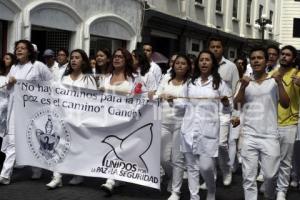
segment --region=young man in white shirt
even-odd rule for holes
[[[224,46],[223,42],[221,38],[213,37],[215,38],[210,38],[208,45],[209,50],[214,54],[220,66],[218,71],[222,79],[229,87],[235,93],[236,86],[239,79],[239,74],[237,68],[234,63],[230,61],[223,56]],[[223,178],[223,184],[226,186],[230,185],[232,181],[232,174],[230,166],[228,141],[230,126],[231,114],[226,114],[220,113],[220,123],[221,121],[220,127],[219,150],[219,155],[218,159],[220,167],[222,172]],[[236,116],[233,120],[237,120]]]
[[[269,77],[265,70],[268,57],[267,51],[263,47],[258,47],[251,50],[250,55],[250,61],[253,71],[253,77],[244,76],[241,80],[238,91],[234,99],[234,104],[236,108],[242,108],[244,113],[243,134],[243,144],[241,152],[243,177],[243,185],[245,196],[245,200],[257,200],[257,187],[256,178],[258,165],[258,161],[261,160],[261,167],[264,173],[265,185],[265,195],[266,199],[274,199],[275,195],[276,182],[277,174],[280,162],[280,154],[279,135],[277,123],[277,106],[278,102],[282,105],[280,106],[287,108],[289,105],[290,100],[284,88],[281,76]]]
[[[155,63],[152,59],[153,48],[152,47],[150,44],[145,43],[143,46],[143,50],[146,55],[151,66],[149,72],[153,73],[155,77],[156,85],[159,85],[160,81],[162,77],[162,71],[158,64]]]

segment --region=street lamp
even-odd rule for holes
[[[269,19],[268,19],[266,15],[262,15],[259,19],[255,20],[255,24],[254,26],[262,31],[262,44],[264,44],[264,38],[265,30],[267,29],[271,29],[273,28],[272,23],[273,22]]]

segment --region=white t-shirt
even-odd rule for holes
[[[173,103],[168,103],[170,102],[164,101],[162,103],[162,123],[167,124],[174,124],[181,123],[182,119],[183,118],[185,109],[180,105],[182,105],[184,100],[182,98],[178,98],[173,100]],[[164,77],[161,81],[157,91],[155,95],[159,96],[162,94],[166,94],[171,95],[175,97],[183,97],[186,95],[185,93],[187,89],[187,83],[185,83],[181,85],[175,85],[170,81],[170,76],[164,76]]]
[[[142,91],[147,91],[145,92],[153,91],[157,90],[158,84],[157,86],[154,74],[149,71],[143,76],[141,75],[139,71],[137,72],[139,73],[134,76],[135,77],[135,81],[134,82],[136,83],[141,82],[143,86],[142,89]]]
[[[112,74],[105,76],[103,80],[103,86],[106,90],[117,91],[131,93],[134,87],[134,82],[131,77],[127,77],[127,80],[117,83],[116,83],[112,85],[111,82]]]
[[[64,84],[76,87],[90,89],[96,90],[97,88],[96,82],[94,78],[90,75],[81,74],[76,80],[73,80],[70,75],[67,75],[63,77],[61,82]]]
[[[50,67],[48,67],[51,72],[53,75],[53,81],[59,81],[61,79],[62,75],[60,71],[61,69],[56,61],[54,61],[53,65]]]
[[[274,79],[269,79],[264,81],[260,84],[254,81],[250,81],[249,85],[245,88],[245,103],[243,106],[244,121],[242,130],[244,135],[251,135],[257,137],[268,137],[274,138],[278,137],[277,122],[277,109],[279,97],[278,96],[278,88],[277,84]]]
[[[154,62],[152,60],[150,64],[151,66],[149,70],[149,72],[153,73],[154,77],[155,77],[156,85],[159,85],[160,81],[162,77],[162,73],[161,69],[158,64],[157,64]]]
[[[239,78],[239,75],[238,70],[235,64],[229,60],[223,57],[220,63],[219,64],[220,66],[218,71],[222,79],[228,86],[230,88],[232,92],[235,92]],[[230,123],[231,114],[229,113],[225,113],[227,114],[220,113],[221,119],[220,117],[221,123],[221,125],[227,125],[227,127]],[[233,114],[236,115],[238,114]],[[229,96],[231,96],[230,94]]]

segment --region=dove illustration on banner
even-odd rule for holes
[[[109,157],[113,157],[128,163],[136,163],[139,167],[145,169],[148,173],[148,168],[142,156],[148,151],[151,146],[153,138],[153,133],[152,129],[153,125],[151,122],[137,129],[125,137],[121,138],[115,135],[109,135],[102,140],[102,143],[109,145],[112,149],[104,157],[102,161],[103,166]]]

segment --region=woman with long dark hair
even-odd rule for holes
[[[87,55],[84,50],[80,49],[76,49],[71,52],[70,56],[70,60],[68,66],[69,71],[68,69],[62,78],[61,83],[67,85],[73,86],[81,88],[84,88],[96,90],[97,86],[96,82],[94,78],[91,74],[91,69],[89,65],[89,60]],[[62,176],[59,172],[55,172],[54,171],[52,180],[46,185],[48,188],[53,189],[58,187],[62,187]],[[81,176],[73,176],[73,177],[69,182],[69,184],[73,185],[77,185],[83,182],[83,177]]]
[[[187,83],[189,81],[191,68],[191,63],[186,55],[178,54],[174,60],[173,64],[169,73],[169,76],[164,76],[157,90],[156,95],[162,99],[162,116],[161,139],[161,165],[165,175],[165,178],[168,179],[168,188],[172,194],[169,199],[175,199],[180,197],[180,192],[183,179],[184,165],[183,155],[180,151],[180,129],[182,121],[184,114],[184,108],[176,105],[182,101],[182,99],[176,99],[176,97],[180,97],[184,96],[184,91],[186,91]]]
[[[10,53],[6,53],[3,58],[2,63],[0,66],[0,113],[0,149],[2,145],[2,138],[6,132],[7,130],[7,123],[6,125],[7,119],[8,97],[8,93],[5,87],[3,87],[7,82],[7,78],[6,76],[9,72],[12,66],[15,62],[16,60],[14,54]],[[5,154],[2,152],[0,152],[0,164],[2,167],[2,162],[3,164],[5,158]]]
[[[98,84],[98,87],[102,87],[103,81],[105,77],[108,73],[108,69],[111,61],[111,50],[107,48],[102,48],[97,51],[95,59],[96,59],[95,77]]]
[[[15,160],[15,116],[16,112],[13,105],[14,97],[13,88],[15,83],[19,80],[26,80],[47,81],[52,79],[52,75],[48,68],[45,65],[37,66],[34,65],[36,59],[33,46],[30,41],[26,40],[20,40],[15,43],[15,47],[14,54],[16,57],[16,64],[12,66],[7,76],[8,78],[8,83],[7,88],[10,94],[9,98],[8,107],[8,131],[5,135],[3,139],[3,144],[1,149],[6,155],[5,161],[4,161],[0,177],[0,184],[9,184],[12,173]]]
[[[133,66],[133,61],[132,56],[129,51],[123,48],[119,48],[113,52],[112,61],[108,69],[109,74],[104,78],[103,85],[102,85],[104,90],[106,91],[118,93],[123,94],[132,94],[133,91],[135,86],[135,77],[136,72],[134,67]],[[115,187],[119,185],[121,181],[117,181],[113,179],[107,179],[105,184],[101,184],[101,189],[104,191],[109,195],[111,195]]]
[[[15,63],[16,62],[16,58],[14,54],[10,53],[6,53],[3,57],[2,63],[0,67],[0,75],[5,76],[8,74],[11,68]]]
[[[219,112],[230,112],[230,104],[227,97],[231,95],[230,89],[221,78],[218,72],[219,65],[214,55],[209,51],[202,51],[199,54],[195,62],[195,67],[193,76],[185,94],[188,100],[181,128],[182,144],[181,149],[184,155],[186,165],[188,174],[188,182],[190,193],[190,200],[199,199],[199,170],[207,186],[208,191],[206,200],[215,200],[216,185],[214,177],[215,165],[215,159],[218,155],[219,133],[220,123]]]

